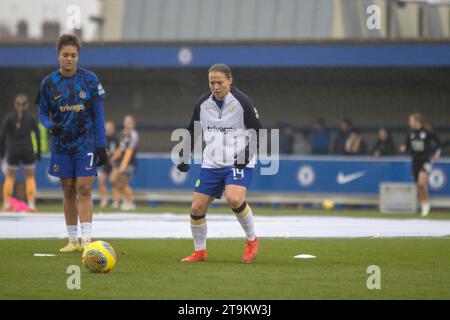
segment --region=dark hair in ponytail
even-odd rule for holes
[[[80,52],[81,45],[81,41],[79,37],[75,34],[70,33],[68,34],[64,34],[60,36],[57,42],[57,53],[59,54],[63,47],[66,46],[74,46],[76,47],[78,52]]]
[[[23,115],[23,111],[21,110],[17,112],[16,127],[16,129],[20,129],[21,127],[21,123]],[[24,99],[25,103],[28,104],[28,99],[27,95],[23,93],[20,93],[16,95],[15,100],[20,99]]]
[[[215,64],[209,68],[208,73],[215,72],[220,72],[224,74],[227,78],[228,79],[232,79],[232,75],[230,67],[228,65],[219,63],[220,64]]]

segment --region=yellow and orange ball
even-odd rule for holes
[[[106,273],[110,271],[116,264],[117,256],[114,250],[110,244],[104,241],[95,241],[88,245],[84,250],[82,256],[82,260],[83,264],[86,268],[92,272],[99,273]]]

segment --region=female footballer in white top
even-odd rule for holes
[[[188,129],[191,135],[192,141],[194,136],[194,123],[199,122],[206,144],[203,154],[202,166],[198,180],[196,181],[191,210],[191,227],[195,250],[193,254],[180,261],[187,262],[207,261],[206,244],[207,232],[206,213],[213,200],[221,197],[224,192],[228,204],[235,214],[247,237],[247,243],[241,260],[245,263],[249,263],[255,260],[258,252],[258,241],[255,232],[252,210],[246,201],[246,193],[250,184],[257,151],[252,151],[251,145],[258,145],[258,134],[261,127],[257,110],[253,102],[246,94],[234,87],[230,68],[223,64],[216,64],[210,68],[208,74],[210,91],[198,100]],[[186,154],[182,154],[183,160],[177,167],[180,171],[185,172],[189,170]],[[213,135],[220,142],[220,152],[212,150],[218,146],[212,140],[205,137]],[[243,143],[237,144],[235,139],[229,137],[242,138]],[[193,151],[193,143],[189,151]]]

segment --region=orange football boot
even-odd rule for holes
[[[193,251],[195,252],[191,255],[187,257],[182,259],[181,262],[202,262],[207,260],[207,256],[206,249],[202,250]]]
[[[256,237],[255,240],[252,241],[248,240],[247,241],[246,247],[243,254],[242,262],[245,263],[249,263],[253,262],[256,258],[258,251],[258,244],[259,246],[258,240]]]

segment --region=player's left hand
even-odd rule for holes
[[[49,131],[51,135],[57,137],[62,134],[63,130],[62,126],[58,123],[55,124],[51,127]]]
[[[237,163],[237,159],[234,164],[234,167],[240,170],[244,169],[248,163],[248,161],[244,162],[246,163],[239,164]]]
[[[98,167],[103,166],[108,160],[107,152],[106,148],[97,148],[95,152],[95,162]]]
[[[182,172],[188,172],[190,168],[190,165],[186,163],[182,162],[181,163],[177,165],[177,169]]]
[[[247,148],[243,151],[243,157],[240,155],[235,156],[235,158],[234,167],[240,170],[244,169],[247,165],[249,162],[249,156]],[[243,159],[244,157],[244,161],[242,164],[242,157]]]

